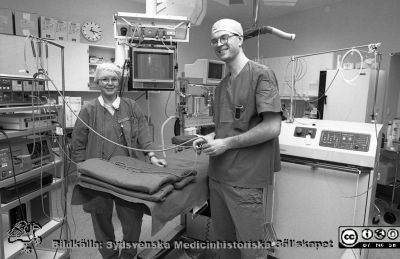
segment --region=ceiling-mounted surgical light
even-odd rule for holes
[[[190,19],[191,25],[200,25],[206,13],[207,9],[207,0],[157,0],[156,14],[161,15],[187,16]]]

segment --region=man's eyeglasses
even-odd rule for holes
[[[117,78],[108,78],[110,79],[106,78],[102,78],[104,79],[100,79],[98,80],[104,84],[106,84],[110,82],[111,80],[111,83],[115,84],[119,82],[119,79]]]
[[[220,37],[218,38],[211,39],[210,43],[212,47],[214,47],[218,46],[218,42],[220,42],[222,45],[227,43],[229,39],[230,38],[234,36],[240,36],[236,34],[225,34]]]

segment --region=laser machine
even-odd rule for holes
[[[279,138],[282,166],[281,171],[275,174],[275,181],[273,213],[273,224],[278,240],[290,242],[303,241],[326,241],[329,247],[316,249],[308,247],[276,247],[276,256],[281,259],[304,258],[311,259],[315,258],[334,259],[341,258],[346,249],[338,249],[338,226],[362,226],[371,225],[371,214],[375,195],[376,179],[376,162],[378,157],[380,134],[382,125],[365,123],[322,120],[300,119],[295,119],[293,123],[282,122],[281,134]],[[352,251],[358,255],[360,251]],[[362,253],[360,258],[366,257]]]

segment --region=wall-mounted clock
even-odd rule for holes
[[[101,39],[102,37],[102,29],[100,25],[95,22],[91,21],[89,21],[84,23],[83,23],[81,27],[81,31],[84,37],[89,41],[97,41]]]

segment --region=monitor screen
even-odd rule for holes
[[[128,85],[128,90],[174,90],[174,72],[175,54],[173,50],[161,49],[150,49],[132,48],[131,61],[132,66],[131,75],[131,80],[130,88]]]
[[[139,52],[134,53],[134,65],[135,63],[134,72],[134,78],[138,80],[147,80],[145,79],[154,80],[173,80],[173,59],[171,53],[155,53]]]
[[[224,78],[225,74],[225,66],[226,66],[225,62],[217,60],[203,59],[197,59],[194,63],[190,64],[184,64],[184,76],[194,83],[201,84],[211,85],[215,85],[219,84],[222,79]]]

